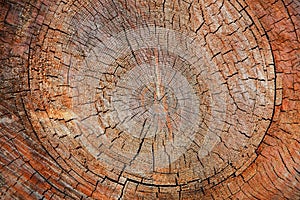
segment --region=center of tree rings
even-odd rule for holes
[[[125,131],[134,136],[140,138],[145,138],[154,137],[159,134],[163,134],[167,136],[167,141],[175,139],[176,135],[181,134],[192,135],[198,124],[193,122],[199,121],[199,101],[195,93],[186,78],[177,71],[168,66],[166,66],[162,63],[157,63],[157,67],[153,62],[153,66],[145,65],[135,67],[124,76],[117,85],[117,89],[113,96],[112,101],[118,115],[120,123],[117,127],[121,130]]]

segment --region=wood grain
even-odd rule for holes
[[[296,199],[300,198],[300,91],[300,39],[300,2],[284,0],[276,1],[242,0],[190,1],[88,0],[72,1],[56,0],[18,1],[0,1],[0,163],[0,199]]]

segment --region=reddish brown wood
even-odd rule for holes
[[[138,1],[128,0],[124,1],[92,0],[69,1],[49,0],[27,1],[7,0],[0,3],[0,199],[296,199],[300,198],[300,45],[300,2],[291,0],[269,1],[250,0],[226,1]]]

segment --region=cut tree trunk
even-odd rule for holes
[[[0,199],[300,199],[300,1],[284,0],[275,1],[245,0],[180,0],[176,1],[106,0],[79,0],[75,1],[53,0],[0,0]]]

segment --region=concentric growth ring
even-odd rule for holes
[[[86,135],[92,143],[84,143],[84,145],[94,149],[94,156],[109,166],[113,166],[116,160],[122,162],[114,167],[122,171],[138,174],[149,179],[153,173],[168,172],[174,181],[179,171],[193,170],[193,167],[178,168],[175,163],[193,144],[197,157],[201,158],[208,154],[217,142],[222,134],[216,127],[223,126],[222,124],[225,120],[226,110],[226,101],[230,98],[222,93],[213,92],[221,89],[226,90],[225,85],[221,81],[221,75],[212,63],[208,66],[204,57],[195,49],[200,47],[201,42],[196,38],[192,41],[189,36],[176,31],[152,26],[132,30],[128,30],[111,37],[101,45],[91,49],[87,61],[98,59],[89,69],[93,75],[84,68],[70,71],[70,83],[77,91],[91,91],[100,85],[93,81],[96,74],[100,78],[103,90],[93,98],[97,99],[96,107],[99,113],[98,118],[101,124],[95,124],[94,120],[84,120],[85,126],[90,127],[98,127],[105,123],[101,130],[93,136]],[[77,78],[81,78],[82,73],[91,78],[85,78],[85,82],[90,83],[88,88],[83,84],[78,84]],[[109,133],[105,130],[110,127],[115,127],[115,131]],[[108,77],[115,78],[115,82],[106,81]],[[110,152],[98,154],[97,146],[102,148],[100,152]],[[195,165],[202,166],[200,159]],[[112,161],[106,157],[113,157]],[[83,109],[80,113],[86,114]],[[212,120],[216,121],[212,126]]]
[[[30,105],[34,98],[28,95],[27,109],[36,128],[39,129],[41,141],[60,144],[66,151],[72,149],[80,165],[102,177],[108,177],[119,183],[122,179],[135,181],[147,185],[161,185],[176,186],[194,182],[202,183],[206,178],[214,179],[219,182],[240,171],[253,159],[254,152],[263,138],[272,117],[274,101],[274,72],[270,50],[265,47],[265,38],[258,34],[256,27],[247,15],[235,18],[240,13],[230,4],[226,2],[220,10],[231,16],[224,19],[216,19],[209,9],[203,11],[210,19],[204,19],[200,14],[199,7],[194,6],[193,21],[199,24],[185,22],[187,27],[176,28],[165,19],[164,25],[155,23],[149,13],[142,13],[140,18],[134,17],[138,11],[133,9],[124,15],[121,11],[116,13],[121,5],[104,5],[99,3],[94,9],[88,4],[89,12],[76,13],[72,19],[66,19],[68,35],[63,37],[60,51],[63,64],[57,64],[55,60],[56,55],[51,56],[51,52],[37,52],[31,62],[44,65],[37,70],[31,65],[30,73],[32,74],[31,85],[36,87],[35,94],[38,104]],[[83,156],[77,148],[78,144],[85,151]],[[51,134],[46,135],[45,126]],[[189,15],[180,12],[181,17]],[[64,152],[57,152],[63,158]],[[75,9],[70,5],[69,10]],[[69,141],[64,143],[61,139]]]

